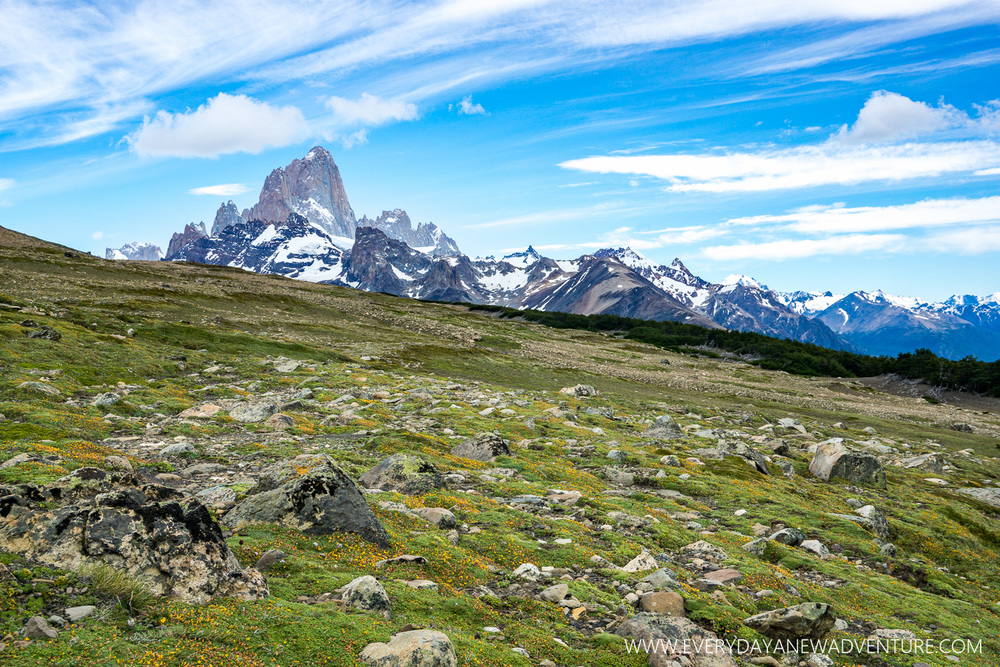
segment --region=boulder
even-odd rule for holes
[[[627,572],[637,572],[657,569],[659,566],[654,557],[647,551],[643,551],[622,568]]]
[[[642,612],[624,622],[615,629],[615,633],[650,647],[663,646],[668,650],[650,650],[648,657],[648,667],[673,667],[678,664],[682,664],[686,667],[736,667],[736,663],[725,643],[712,632],[701,628],[686,618],[670,616],[656,613]],[[669,647],[676,648],[676,654],[671,654]]]
[[[647,583],[653,586],[654,589],[669,588],[680,588],[680,584],[677,579],[675,574],[667,568],[660,568],[640,580],[640,583]]]
[[[279,407],[274,401],[261,401],[259,402],[241,403],[230,409],[229,415],[233,420],[244,423],[251,423],[262,422],[278,411]]]
[[[809,467],[810,471],[817,477],[825,481],[833,479],[842,479],[850,483],[885,488],[886,484],[885,472],[880,462],[873,455],[854,452],[849,451],[841,442],[831,442],[818,447]]]
[[[276,488],[265,489],[283,478],[279,471],[259,482],[251,491],[258,491],[233,508],[223,519],[224,525],[234,527],[242,522],[280,524],[307,534],[326,535],[345,532],[356,534],[382,548],[389,546],[389,537],[381,523],[372,511],[357,485],[328,457],[323,456],[320,465],[301,469],[301,474],[293,470],[288,473],[287,479]]]
[[[560,389],[560,393],[575,397],[591,397],[600,395],[600,392],[590,385],[583,384],[579,384],[574,386]]]
[[[46,383],[34,381],[27,381],[18,385],[18,388],[31,392],[44,395],[53,396],[58,396],[62,393],[58,389]]]
[[[360,481],[365,487],[389,491],[395,491],[408,495],[419,495],[445,486],[443,477],[434,465],[419,457],[405,454],[394,454],[381,461],[373,468],[360,477]]]
[[[202,405],[189,408],[181,412],[178,416],[183,419],[189,419],[193,418],[202,419],[207,419],[213,417],[224,410],[223,408],[215,404],[207,403]]]
[[[46,619],[40,616],[30,617],[23,630],[27,639],[47,639],[49,640],[58,638],[58,631],[50,627]]]
[[[497,456],[512,456],[511,451],[506,441],[499,435],[492,433],[483,433],[467,439],[452,449],[451,454],[458,457],[487,462],[493,461]]]
[[[882,539],[888,539],[891,535],[890,527],[884,514],[872,505],[866,505],[856,510],[856,513],[860,516],[868,519],[871,524],[871,530]]]
[[[359,656],[359,660],[370,667],[457,667],[458,661],[453,644],[444,633],[424,629],[398,633],[392,636],[388,643],[373,643],[366,646]]]
[[[65,610],[65,616],[68,621],[72,623],[77,623],[91,615],[98,609],[93,605],[83,605],[81,606],[70,607]]]
[[[118,403],[122,400],[122,395],[112,392],[106,392],[108,393],[103,393],[95,397],[91,403],[92,406],[102,408],[109,407]]]
[[[654,592],[648,593],[642,596],[639,601],[639,609],[644,612],[668,615],[668,616],[685,617],[684,603],[684,599],[677,593],[670,591],[664,591],[662,592]]]
[[[789,607],[765,612],[743,619],[745,625],[773,640],[788,641],[796,641],[805,639],[820,640],[832,629],[836,621],[836,617],[829,605],[822,603],[806,603]]]
[[[656,419],[654,423],[646,429],[640,433],[640,437],[667,440],[677,439],[682,437],[683,433],[678,425],[670,416],[662,415]]]
[[[413,513],[439,528],[446,529],[454,528],[457,524],[456,516],[449,510],[442,508],[417,508],[412,510]]]
[[[800,545],[802,549],[815,554],[821,557],[829,555],[830,553],[826,546],[817,540],[805,540]]]
[[[569,589],[568,585],[564,583],[560,583],[544,589],[539,595],[541,599],[548,602],[557,603],[566,598],[569,593]]]
[[[375,578],[369,575],[364,575],[353,580],[344,588],[342,599],[348,608],[366,611],[374,611],[382,613],[386,619],[391,619],[391,602],[385,589]]]
[[[83,468],[47,487],[24,485],[17,487],[0,486],[0,541],[6,549],[43,564],[75,571],[85,566],[106,565],[134,577],[156,595],[174,595],[188,602],[203,602],[214,597],[233,597],[247,600],[262,599],[268,595],[266,580],[257,570],[242,568],[226,543],[220,527],[201,502],[163,485],[143,484],[132,475],[113,474],[94,468]]]
[[[971,487],[957,489],[956,492],[975,499],[994,507],[1000,508],[1000,488],[979,488]]]
[[[793,547],[799,546],[805,538],[802,532],[793,528],[785,528],[774,533],[767,539]]]

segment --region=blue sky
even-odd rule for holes
[[[160,244],[189,221],[211,221],[221,201],[232,198],[241,209],[252,205],[267,174],[321,143],[333,152],[357,216],[401,206],[416,221],[435,221],[473,257],[533,245],[552,257],[572,257],[609,245],[627,245],[664,264],[677,257],[709,281],[744,272],[779,290],[876,289],[938,301],[954,293],[988,294],[1000,290],[1000,1],[912,0],[629,2],[528,0],[440,2],[242,0],[238,2],[11,2],[0,4],[0,225],[97,253],[136,240]]]

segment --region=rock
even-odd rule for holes
[[[133,467],[126,457],[115,455],[109,455],[104,458],[104,463],[110,467],[119,470],[129,473],[133,473]]]
[[[237,496],[236,492],[232,489],[225,486],[218,485],[210,487],[199,492],[195,496],[210,506],[221,505],[228,507],[236,503]]]
[[[24,631],[26,638],[31,639],[45,639],[52,640],[58,637],[58,631],[50,627],[45,618],[40,616],[35,616],[30,618],[25,626]]]
[[[637,572],[657,569],[659,565],[653,556],[647,551],[643,551],[622,568],[627,572]]]
[[[973,488],[964,488],[956,489],[956,492],[978,500],[994,507],[1000,508],[1000,488]]]
[[[413,513],[439,528],[446,529],[454,528],[457,524],[456,516],[449,510],[442,508],[417,508],[412,510]]]
[[[122,400],[122,396],[113,392],[106,392],[108,393],[103,393],[95,397],[91,403],[92,406],[102,408],[109,407],[118,403]]]
[[[155,484],[141,484],[135,477],[83,467],[49,487],[0,487],[0,541],[6,548],[38,563],[75,571],[86,566],[107,565],[134,577],[156,595],[173,595],[187,602],[203,602],[214,597],[233,597],[248,600],[265,598],[269,593],[263,576],[254,569],[243,569],[225,542],[222,530],[199,500],[185,497],[173,489]]]
[[[817,540],[804,540],[800,545],[802,549],[810,552],[822,557],[830,554],[830,553],[826,546]]]
[[[162,457],[177,456],[186,453],[190,453],[194,451],[194,447],[188,443],[174,443],[163,448],[157,453]]]
[[[189,408],[181,412],[178,416],[183,419],[207,419],[213,417],[224,410],[223,408],[214,404],[209,403]]]
[[[278,405],[272,401],[259,401],[261,402],[241,403],[230,409],[229,414],[233,420],[244,423],[251,423],[262,422],[279,410]]]
[[[764,612],[744,619],[744,624],[771,639],[783,641],[796,641],[804,639],[820,640],[833,628],[836,618],[828,604],[820,603],[805,603],[800,605]]]
[[[61,340],[61,334],[57,331],[46,325],[35,330],[27,332],[26,333],[27,338],[32,339],[39,339],[57,342]]]
[[[567,584],[561,583],[544,589],[539,595],[541,599],[548,602],[557,603],[566,598],[569,593],[569,588]]]
[[[14,456],[0,464],[0,469],[4,469],[14,467],[23,463],[39,460],[38,459],[37,455],[26,453],[21,453]]]
[[[439,585],[435,582],[423,579],[405,581],[406,585],[413,589],[422,590],[431,590],[436,591],[439,589]]]
[[[367,488],[373,488],[385,491],[395,491],[408,495],[420,495],[444,486],[444,479],[435,466],[419,457],[405,454],[394,454],[381,461],[373,468],[360,477],[360,482]]]
[[[670,591],[663,592],[654,592],[648,593],[642,596],[639,601],[639,609],[644,612],[663,614],[670,616],[681,617],[685,617],[684,603],[684,599],[677,593]]]
[[[560,389],[560,393],[576,397],[588,397],[599,396],[600,392],[590,385],[583,384],[579,384],[572,387],[568,387]]]
[[[872,531],[882,539],[888,539],[891,533],[888,521],[882,513],[872,505],[868,505],[855,510],[858,515],[867,519],[870,521]]]
[[[62,393],[56,388],[48,384],[41,382],[29,381],[18,384],[18,388],[31,392],[51,396],[57,396]]]
[[[818,653],[810,653],[805,659],[805,663],[806,667],[833,667],[834,663],[833,659],[826,655]],[[912,667],[918,667],[919,663],[915,663]]]
[[[873,486],[885,488],[886,484],[885,472],[881,464],[873,455],[848,451],[843,443],[832,442],[818,447],[809,467],[810,471],[817,477],[825,481],[833,479],[842,479],[853,484]]]
[[[949,428],[956,431],[966,433],[974,433],[974,428],[971,424],[963,422],[957,422],[950,425],[949,424]]]
[[[516,568],[513,572],[512,576],[533,581],[542,577],[541,572],[538,567],[531,563],[524,563]]]
[[[225,515],[222,523],[233,528],[243,521],[251,523],[278,523],[307,534],[326,535],[344,532],[353,533],[383,548],[389,546],[389,537],[383,526],[371,510],[357,485],[327,457],[321,457],[326,459],[323,463],[300,474],[294,474],[278,487],[251,495]],[[274,481],[263,486],[259,485],[254,489],[267,488]]]
[[[617,462],[624,462],[627,458],[626,453],[620,450],[612,449],[607,453],[606,457],[611,460]]]
[[[90,605],[84,605],[67,608],[65,611],[65,615],[69,622],[73,623],[77,623],[91,615],[97,610],[96,606]]]
[[[943,472],[944,467],[944,463],[941,457],[937,454],[932,453],[906,459],[901,462],[902,467],[907,468],[915,468],[938,473]]]
[[[388,595],[383,586],[373,577],[369,575],[365,575],[352,580],[344,589],[342,599],[349,608],[367,611],[376,611],[382,613],[386,619],[391,619],[391,603]]]
[[[292,427],[295,423],[293,418],[286,414],[278,412],[272,415],[266,419],[264,423],[267,427],[280,430]]]
[[[722,585],[733,584],[742,579],[742,574],[737,570],[729,568],[725,568],[705,573],[701,578]]]
[[[388,643],[374,643],[367,645],[358,658],[369,667],[457,667],[458,662],[456,653],[451,641],[445,634],[431,630],[414,630],[393,635]]]
[[[680,586],[675,574],[666,568],[660,568],[640,580],[640,583],[647,583],[653,586],[654,589],[665,588],[679,588]]]
[[[742,545],[742,549],[755,556],[759,557],[763,557],[767,549],[768,539],[759,538]]]
[[[793,528],[785,528],[774,533],[767,539],[793,547],[799,546],[803,541],[805,536],[799,531]]]
[[[190,466],[181,471],[183,475],[188,477],[196,475],[212,475],[224,471],[225,467],[221,464],[215,463],[203,463]]]
[[[895,544],[886,542],[880,545],[880,555],[889,557],[893,557],[897,555],[898,550]]]
[[[681,467],[681,463],[679,458],[675,455],[666,455],[660,458],[660,463],[663,465],[673,467]]]
[[[688,619],[647,612],[642,612],[624,622],[615,629],[615,633],[650,646],[661,645],[675,647],[680,655],[673,655],[668,651],[650,651],[648,657],[648,667],[674,667],[680,663],[688,667],[737,667],[726,644],[710,631],[702,629]]]
[[[254,566],[254,568],[263,573],[265,573],[271,569],[275,563],[282,561],[286,556],[285,552],[279,549],[270,549],[263,554],[258,560]]]
[[[512,456],[508,443],[499,435],[492,433],[483,433],[463,441],[451,450],[451,454],[458,457],[487,462],[493,461],[497,456]]]
[[[803,434],[807,434],[807,431],[803,425],[797,420],[790,418],[783,418],[778,420],[778,425],[783,428],[795,430]]]
[[[653,424],[640,433],[640,437],[667,440],[677,439],[682,437],[683,433],[678,425],[670,416],[663,415],[656,418]]]

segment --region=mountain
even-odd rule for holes
[[[173,234],[168,245],[166,256],[167,259],[174,257],[180,250],[184,246],[197,240],[208,236],[204,222],[198,223],[188,223],[182,232]]]
[[[336,237],[344,244],[350,244],[357,224],[354,212],[349,203],[340,172],[331,155],[325,148],[316,146],[301,159],[295,159],[287,167],[274,169],[266,179],[257,204],[243,212],[242,219],[281,223],[286,221],[290,213],[296,213],[332,237]]]
[[[899,352],[925,348],[940,356],[955,359],[971,355],[986,361],[1000,359],[1000,304],[970,296],[953,297],[943,304],[927,304],[913,298],[892,296],[878,290],[871,292],[858,291],[840,298],[813,316],[860,350],[868,354],[893,356]]]
[[[357,223],[357,227],[373,227],[382,231],[390,238],[402,241],[414,249],[427,254],[442,256],[457,256],[461,254],[455,241],[446,235],[433,223],[420,223],[414,228],[407,213],[402,209],[397,208],[391,211],[384,211],[374,221],[365,216]]]
[[[609,314],[647,319],[685,322],[709,327],[756,332],[842,350],[891,355],[924,347],[951,359],[971,354],[985,360],[1000,357],[1000,293],[986,297],[957,296],[937,305],[877,292],[839,295],[828,292],[776,292],[750,277],[735,275],[715,284],[694,275],[678,258],[668,265],[656,264],[628,247],[601,249],[575,259],[557,260],[543,256],[533,247],[498,258],[494,256],[470,258],[462,254],[456,242],[430,221],[414,224],[404,209],[384,210],[378,217],[357,219],[349,203],[340,172],[328,150],[317,146],[285,167],[273,170],[265,181],[256,205],[239,213],[235,202],[227,201],[217,210],[210,235],[203,223],[190,223],[170,240],[165,259],[236,266],[257,273],[278,273],[289,277],[426,300],[460,301],[583,314]],[[112,254],[124,258],[132,244]]]
[[[118,249],[106,248],[105,258],[111,260],[129,260],[156,261],[163,259],[164,255],[161,249],[157,246],[151,243],[134,242],[125,245]]]
[[[668,266],[657,265],[629,248],[602,249],[594,255],[602,257],[615,257],[685,306],[693,310],[714,323],[727,329],[756,332],[779,338],[786,338],[815,344],[834,349],[853,349],[822,322],[814,320],[788,307],[780,295],[749,277],[736,275],[730,276],[718,284],[712,284],[692,274],[678,258]]]

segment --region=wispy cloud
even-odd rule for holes
[[[0,191],[8,189],[14,186],[16,180],[8,178],[0,178]]]
[[[221,93],[193,111],[181,113],[159,111],[154,116],[145,118],[140,128],[128,136],[126,140],[133,151],[142,157],[212,157],[237,152],[258,153],[266,148],[290,145],[306,138],[310,130],[300,110],[292,106],[276,107],[243,95],[230,95]]]
[[[248,192],[249,188],[245,184],[234,183],[232,184],[223,184],[193,188],[188,191],[189,194],[198,195],[226,196],[234,196]]]
[[[766,215],[731,219],[726,224],[739,226],[754,225],[781,224],[784,230],[812,234],[887,231],[996,222],[1000,222],[1000,195],[977,199],[954,198],[944,199],[931,199],[901,205],[857,207],[829,206],[815,206],[803,208],[783,215]]]
[[[746,243],[708,247],[703,250],[703,254],[710,259],[722,261],[755,260],[778,261],[803,258],[820,255],[844,255],[897,250],[901,249],[907,239],[904,235],[884,234],[852,234],[821,239],[790,239],[756,243]]]
[[[356,100],[333,96],[326,100],[326,105],[334,114],[334,124],[338,126],[377,126],[396,121],[414,120],[418,117],[417,106],[399,99],[382,99],[377,96],[365,92]]]

